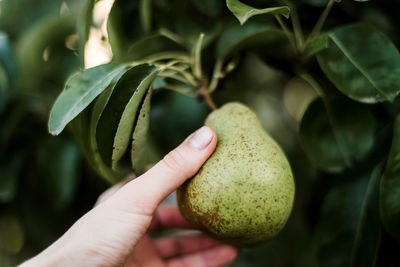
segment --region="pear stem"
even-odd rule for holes
[[[203,79],[203,80],[200,87],[198,89],[198,93],[204,100],[207,104],[212,110],[216,110],[217,108],[217,107],[211,96],[208,91],[208,81],[207,79]]]

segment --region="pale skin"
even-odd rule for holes
[[[182,144],[172,151],[161,161],[144,174],[136,178],[113,187],[100,197],[97,205],[80,219],[58,240],[40,254],[22,264],[23,267],[40,266],[147,266],[153,267],[175,266],[206,267],[223,266],[233,261],[237,255],[237,248],[221,244],[202,234],[170,236],[152,240],[147,233],[152,231],[175,228],[191,229],[191,227],[180,214],[176,206],[159,205],[163,200],[186,180],[194,175],[214,150],[217,142],[216,134],[211,128],[204,126],[186,139]]]

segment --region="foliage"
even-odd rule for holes
[[[92,206],[97,196],[106,186],[117,182],[130,173],[140,174],[194,130],[201,126],[211,107],[231,101],[244,102],[255,110],[264,126],[281,145],[290,160],[296,179],[296,199],[293,213],[286,227],[278,237],[254,248],[244,249],[234,266],[306,266],[399,266],[396,252],[400,247],[399,149],[400,75],[400,29],[397,18],[400,7],[391,1],[278,0],[223,0],[116,0],[109,12],[98,12],[107,0],[2,0],[0,6],[0,235],[0,266],[13,265],[38,252],[60,235],[75,220]],[[59,137],[53,137],[46,132],[47,120],[50,133]]]

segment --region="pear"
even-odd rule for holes
[[[237,103],[228,103],[209,114],[204,124],[214,129],[218,137],[218,142],[215,151],[200,169],[196,175],[185,182],[177,191],[177,199],[180,210],[185,219],[200,230],[225,243],[240,246],[245,246],[255,244],[273,237],[283,228],[290,214],[293,205],[295,189],[292,171],[287,159],[278,145],[263,128],[255,113],[243,104]]]

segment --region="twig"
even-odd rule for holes
[[[208,92],[211,93],[217,88],[219,80],[221,77],[221,73],[223,65],[223,61],[221,60],[217,60],[216,64],[215,64],[212,76],[211,82],[208,87]]]
[[[207,79],[203,79],[201,86],[198,89],[198,94],[202,96],[204,100],[207,104],[212,110],[216,110],[217,108],[216,104],[215,103],[210,95],[208,91],[208,81]]]
[[[281,27],[285,34],[289,40],[295,51],[296,49],[296,44],[295,39],[294,39],[292,34],[288,27],[286,25],[281,18],[280,15],[276,15],[275,18]]]
[[[292,24],[295,37],[296,43],[298,49],[301,50],[303,49],[304,39],[304,37],[300,21],[298,15],[297,9],[295,5],[290,2],[289,1],[289,5],[291,9]]]
[[[189,83],[193,86],[196,87],[198,86],[198,83],[194,76],[190,72],[182,70],[173,66],[171,66],[167,68],[174,71],[175,71],[184,77],[187,81]]]
[[[317,22],[311,33],[309,35],[305,43],[305,47],[312,41],[313,41],[316,36],[318,36],[318,35],[322,29],[323,26],[332,7],[335,2],[335,0],[330,0],[324,10]]]
[[[325,102],[326,96],[326,95],[322,88],[319,84],[310,74],[306,73],[300,73],[297,75],[310,84],[313,89],[314,89],[318,96],[324,100]]]

